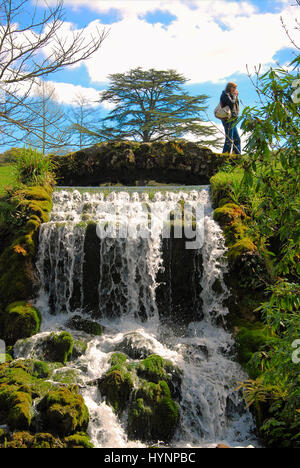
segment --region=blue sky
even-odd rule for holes
[[[300,33],[294,30],[296,16],[299,20],[300,7],[295,6],[295,0],[91,0],[64,0],[65,8],[65,22],[63,34],[67,36],[71,29],[87,28],[87,33],[92,33],[96,27],[109,30],[109,34],[99,51],[89,60],[79,66],[63,70],[47,78],[56,86],[58,101],[65,104],[72,104],[75,95],[79,93],[84,95],[92,101],[97,100],[100,91],[108,87],[108,74],[124,72],[136,67],[163,69],[174,69],[181,73],[188,79],[187,90],[192,94],[206,94],[210,96],[208,102],[210,118],[214,121],[213,111],[217,104],[222,90],[228,81],[237,81],[243,105],[252,105],[255,101],[255,93],[247,74],[247,64],[251,71],[261,64],[263,69],[276,65],[277,60],[282,64],[288,63],[293,57],[292,47],[281,25],[281,16],[296,40]],[[104,107],[102,111],[104,115],[109,109]],[[51,4],[55,4],[55,0],[47,0]]]

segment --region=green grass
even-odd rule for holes
[[[8,186],[14,185],[16,181],[16,177],[15,166],[11,165],[3,165],[5,166],[0,166],[0,196],[2,196],[3,195],[5,191],[5,187]]]

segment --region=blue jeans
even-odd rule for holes
[[[222,121],[225,131],[226,137],[224,146],[223,151],[223,153],[231,153],[231,151],[235,154],[241,154],[241,143],[238,131],[234,120],[230,120],[232,121]]]

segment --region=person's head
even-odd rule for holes
[[[237,84],[233,82],[229,82],[226,87],[225,91],[228,93],[229,93],[233,94],[237,88]]]

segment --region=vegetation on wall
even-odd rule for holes
[[[240,344],[240,360],[253,378],[242,384],[246,401],[255,408],[260,435],[270,447],[300,447],[300,363],[295,351],[300,335],[300,288],[299,284],[300,268],[299,176],[300,170],[299,152],[300,130],[300,117],[298,100],[293,99],[293,82],[296,76],[282,69],[270,70],[262,76],[258,75],[256,85],[260,100],[260,108],[245,108],[242,117],[242,128],[250,133],[245,155],[241,164],[235,166],[225,165],[218,174],[211,179],[214,201],[216,208],[214,216],[223,226],[228,248],[229,259],[239,262],[237,282],[241,292],[247,290],[257,295],[257,291],[263,292],[253,311],[253,300],[249,306],[255,314],[252,320],[264,322],[253,327],[253,323],[240,326],[237,340]],[[256,257],[256,262],[250,262],[248,275],[243,275],[241,265]],[[299,65],[299,56],[293,63]]]

